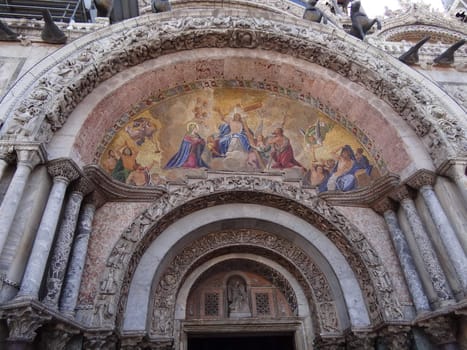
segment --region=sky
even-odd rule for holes
[[[385,11],[385,6],[392,10],[400,8],[398,0],[361,0],[362,6],[366,13],[370,17],[383,16]],[[443,9],[442,5],[441,0],[423,0],[424,3],[431,5],[431,8]]]

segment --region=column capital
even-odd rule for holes
[[[371,208],[376,212],[381,215],[388,211],[396,211],[397,209],[397,205],[394,200],[390,198],[385,196],[371,204]]]
[[[371,350],[375,349],[375,344],[377,336],[376,332],[371,331],[365,332],[358,331],[354,331],[346,336],[346,349],[353,350]]]
[[[408,349],[410,342],[410,326],[402,325],[390,325],[380,331],[380,335],[383,339],[384,343],[387,345],[389,349]]]
[[[83,197],[88,195],[89,194],[93,191],[95,187],[93,183],[85,177],[81,177],[72,183],[71,190],[73,192],[77,192],[82,193]]]
[[[96,349],[101,349],[106,350],[115,349],[117,341],[115,334],[111,331],[99,331],[101,332],[89,333],[84,333],[83,349],[87,350]]]
[[[38,164],[46,162],[47,157],[45,148],[43,144],[39,142],[16,142],[0,141],[0,159],[3,159],[9,162],[13,161],[16,157],[18,163],[22,163],[32,168]]]
[[[401,185],[393,190],[389,195],[392,199],[398,202],[400,202],[405,199],[413,199],[415,196],[415,192],[409,187],[405,185]]]
[[[430,339],[437,346],[445,344],[455,343],[456,341],[457,325],[456,321],[452,318],[446,315],[437,317],[420,321],[418,322],[418,326],[422,327],[425,331]]]
[[[416,172],[408,178],[405,182],[407,185],[418,190],[419,189],[424,186],[428,185],[429,186],[434,186],[434,185],[436,181],[436,173],[433,172],[425,169],[421,169]]]
[[[50,161],[47,165],[47,170],[49,174],[54,178],[61,178],[65,179],[68,183],[73,181],[77,179],[81,176],[81,172],[79,168],[71,159],[65,158],[60,158]]]
[[[6,318],[9,330],[9,334],[8,341],[21,341],[32,342],[37,335],[36,330],[53,317],[40,310],[37,310],[30,305],[23,305],[25,306],[20,306],[6,310],[1,310],[2,318]]]
[[[42,331],[43,336],[41,340],[41,344],[43,345],[43,349],[63,350],[68,342],[74,335],[79,334],[79,330],[76,328],[66,324],[60,323],[51,326],[53,327],[48,327]]]

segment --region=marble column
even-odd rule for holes
[[[91,189],[91,184],[86,178],[80,178],[74,186],[70,194],[65,208],[64,213],[58,232],[50,262],[46,284],[46,295],[43,300],[44,303],[53,308],[57,308],[69,257],[72,245],[81,204],[84,196],[88,194]]]
[[[29,176],[34,167],[45,160],[43,149],[40,145],[23,145],[21,146],[15,146],[18,161],[16,170],[6,193],[0,206],[0,234],[0,255],[8,238],[9,232],[14,221],[15,216],[25,189]]]
[[[400,227],[395,211],[395,203],[388,198],[384,198],[376,203],[373,207],[373,209],[384,217],[397,255],[403,271],[405,279],[413,300],[417,313],[427,312],[431,311],[428,299],[423,289],[423,286],[419,276],[408,244],[405,236]]]
[[[78,178],[80,174],[77,166],[69,160],[63,159],[59,159],[52,162],[48,165],[49,174],[53,177],[53,184],[50,195],[37,232],[35,240],[22,281],[19,293],[16,298],[19,299],[38,299],[39,291],[46,266],[51,246],[54,240],[55,233],[67,187],[70,182]]]
[[[456,159],[452,159],[448,160],[441,165],[438,170],[439,174],[447,176],[454,181],[457,186],[459,192],[463,198],[465,204],[467,205],[467,178],[466,174],[467,164],[467,158],[458,158]]]
[[[455,270],[464,290],[467,290],[467,258],[454,230],[450,223],[448,218],[433,188],[436,180],[436,174],[424,170],[418,172],[406,181],[408,185],[419,190],[428,209],[431,217],[441,238],[450,260]]]
[[[95,191],[82,208],[79,218],[76,236],[70,261],[66,276],[60,301],[60,311],[73,318],[78,298],[79,291],[86,258],[89,239],[92,231],[92,224],[97,206],[103,203],[102,199]]]
[[[416,208],[412,198],[413,194],[411,190],[407,186],[403,185],[394,191],[391,195],[392,198],[400,202],[402,208],[407,218],[408,222],[418,246],[424,265],[430,277],[431,281],[439,299],[441,302],[453,299],[453,295],[435,251],[433,247]]]

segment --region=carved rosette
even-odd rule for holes
[[[183,210],[184,215],[216,204],[234,202],[267,204],[276,208],[288,211],[309,222],[328,236],[346,258],[355,274],[364,293],[371,319],[375,322],[381,322],[382,309],[385,309],[384,317],[389,320],[398,320],[402,318],[400,305],[394,294],[390,280],[374,250],[361,232],[349,223],[345,217],[325,202],[317,197],[314,191],[301,189],[289,184],[285,184],[264,178],[255,178],[247,176],[233,176],[216,178],[198,181],[161,196],[153,205],[145,211],[125,230],[108,258],[107,265],[101,280],[100,290],[96,300],[95,325],[114,325],[117,311],[121,314],[125,304],[131,278],[142,255],[152,241],[180,214],[178,210]],[[160,309],[163,314],[169,310]],[[120,306],[116,306],[117,301]]]
[[[251,48],[275,51],[302,59],[332,70],[344,77],[363,86],[383,100],[389,103],[423,140],[435,162],[441,163],[447,156],[455,156],[464,152],[467,139],[462,117],[459,110],[455,120],[450,116],[454,113],[443,105],[443,96],[418,83],[418,79],[411,76],[412,72],[389,60],[381,60],[381,54],[365,44],[348,39],[347,34],[322,26],[311,26],[307,23],[284,21],[282,17],[252,18],[247,16],[214,15],[207,10],[197,18],[191,11],[189,16],[182,12],[179,18],[162,18],[156,22],[149,16],[127,21],[121,26],[117,24],[110,35],[83,39],[77,51],[61,56],[59,52],[51,58],[49,68],[33,76],[39,76],[27,91],[12,91],[17,97],[7,116],[5,124],[1,131],[10,138],[24,137],[48,142],[55,131],[61,128],[74,108],[101,82],[130,67],[168,53],[199,48]],[[20,90],[28,84],[18,84]]]
[[[47,169],[50,176],[51,176],[55,179],[61,179],[67,183],[69,183],[79,178],[81,174],[79,167],[70,159],[61,158],[49,162],[47,165]]]

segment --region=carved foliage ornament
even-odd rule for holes
[[[124,300],[127,295],[131,278],[144,252],[154,239],[172,222],[183,215],[214,205],[236,202],[266,204],[290,212],[309,222],[324,233],[341,251],[347,259],[361,286],[364,290],[371,317],[374,321],[381,320],[381,314],[384,309],[384,317],[389,320],[402,319],[399,303],[394,295],[390,280],[374,250],[360,231],[349,223],[345,217],[316,196],[313,191],[301,189],[294,186],[261,178],[253,178],[245,176],[234,176],[204,180],[182,187],[161,197],[135,220],[124,232],[109,256],[97,299],[95,323],[101,326],[113,326],[116,316],[118,299]]]
[[[158,282],[154,294],[151,298],[154,302],[152,310],[151,333],[158,336],[171,336],[173,331],[173,321],[176,297],[181,284],[188,273],[202,256],[217,249],[239,245],[251,245],[264,247],[268,250],[272,250],[296,266],[300,272],[299,281],[305,279],[308,285],[305,289],[312,288],[314,301],[317,305],[320,322],[320,327],[323,332],[338,331],[339,326],[331,289],[324,275],[304,251],[290,242],[284,239],[269,233],[254,230],[236,230],[211,233],[192,243],[174,258]],[[295,295],[288,299],[289,305],[292,310],[297,309]]]
[[[47,142],[64,123],[77,104],[101,82],[130,67],[168,53],[199,48],[253,48],[274,51],[294,56],[330,69],[370,90],[380,98],[388,102],[424,141],[433,159],[439,163],[447,156],[456,156],[466,152],[466,135],[461,116],[453,117],[440,103],[441,98],[410,76],[409,71],[381,58],[379,53],[349,39],[344,33],[334,32],[324,26],[317,28],[268,19],[227,16],[211,17],[205,10],[205,17],[184,17],[153,21],[152,16],[125,22],[125,26],[114,25],[112,35],[82,39],[79,49],[68,56],[56,56],[47,69],[39,74],[39,78],[24,91],[15,93],[19,96],[10,110],[1,132],[9,138],[25,137]]]

